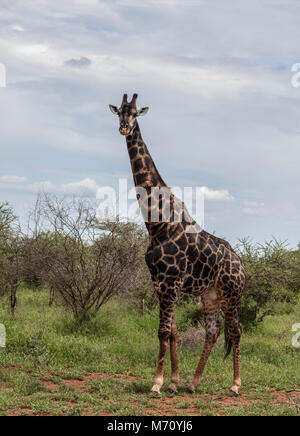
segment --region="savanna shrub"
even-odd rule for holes
[[[247,239],[243,239],[238,246],[237,250],[243,261],[246,273],[246,282],[241,309],[241,319],[243,324],[247,326],[254,325],[262,321],[266,315],[270,315],[275,313],[278,303],[286,302],[291,304],[297,301],[300,290],[300,251],[291,251],[287,249],[286,244],[276,240],[268,241],[264,245],[258,244],[256,245]]]

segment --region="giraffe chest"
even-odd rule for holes
[[[153,245],[148,248],[146,255],[146,262],[152,276],[156,278],[159,281],[164,281],[168,277],[172,277],[176,278],[184,275],[187,265],[187,260],[184,252],[179,249],[176,244],[171,242],[167,242],[166,244],[158,244],[154,246]]]

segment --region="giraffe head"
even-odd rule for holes
[[[130,104],[127,99],[127,94],[124,94],[122,103],[120,108],[109,104],[110,109],[114,114],[119,116],[120,125],[119,132],[123,135],[128,136],[132,133],[136,125],[136,117],[144,115],[148,112],[149,107],[144,107],[140,109],[137,109],[136,102],[138,95],[134,94]]]

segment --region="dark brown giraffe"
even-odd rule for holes
[[[244,269],[241,260],[229,243],[206,232],[191,218],[182,202],[172,194],[160,175],[142,138],[137,117],[147,113],[148,108],[137,109],[136,105],[137,93],[129,104],[125,94],[120,108],[110,105],[111,112],[119,116],[120,124],[119,131],[126,139],[137,194],[149,235],[149,244],[146,255],[146,260],[160,303],[160,321],[158,333],[160,346],[157,371],[152,391],[159,394],[163,384],[164,364],[168,343],[170,341],[171,365],[172,373],[169,391],[176,393],[179,380],[177,349],[177,330],[174,313],[175,302],[179,291],[201,297],[205,316],[206,335],[204,349],[193,379],[188,388],[189,392],[194,392],[201,379],[209,355],[220,334],[220,310],[225,314],[225,339],[228,356],[233,346],[234,377],[230,395],[238,395],[241,384],[240,371],[240,341],[241,335],[240,314],[240,304],[245,281]]]

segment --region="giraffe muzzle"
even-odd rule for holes
[[[119,130],[121,135],[124,135],[125,136],[129,134],[128,129],[126,128],[120,128]]]

